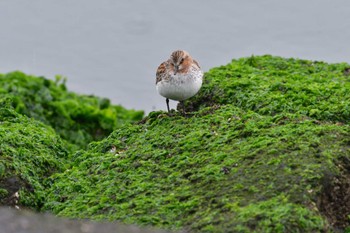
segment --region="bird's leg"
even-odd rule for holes
[[[168,113],[170,113],[169,103],[169,99],[167,98],[166,97],[166,101]]]

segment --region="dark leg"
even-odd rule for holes
[[[167,109],[169,113],[170,111],[169,104],[169,100],[170,99],[166,98]]]

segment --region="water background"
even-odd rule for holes
[[[333,62],[350,62],[350,1],[344,0],[216,0],[101,0],[97,1],[81,0],[0,0],[0,74],[16,70],[53,79],[58,74],[68,78],[67,86],[70,90],[85,94],[92,94],[109,98],[116,104],[120,104],[128,108],[142,109],[148,112],[153,110],[166,109],[165,100],[155,91],[155,73],[157,66],[169,56],[172,51],[180,48],[189,51],[194,58],[198,60],[204,71],[216,66],[227,64],[233,58],[267,54]],[[175,108],[176,102],[171,102],[171,107]]]

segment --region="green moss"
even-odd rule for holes
[[[288,199],[283,194],[265,201],[262,201],[256,204],[251,204],[245,207],[236,208],[238,214],[230,219],[230,228],[226,227],[226,228],[234,230],[238,232],[252,232],[252,228],[256,232],[289,232],[322,231],[324,223],[322,218],[309,209],[301,205],[290,203]]]
[[[176,113],[153,112],[137,124],[128,124],[120,127],[103,140],[90,143],[87,149],[67,155],[65,142],[59,140],[51,128],[34,120],[20,115],[8,107],[0,108],[5,133],[0,136],[5,138],[6,159],[0,160],[0,175],[7,178],[9,174],[25,174],[15,178],[34,189],[25,188],[23,192],[23,203],[53,212],[61,216],[125,222],[193,232],[317,232],[349,229],[350,167],[349,87],[349,64],[332,64],[268,56],[234,59],[230,64],[210,70],[205,76],[205,82],[199,94],[186,103],[187,110],[196,110],[186,116]],[[73,116],[78,111],[84,123],[92,121],[100,126],[114,124],[107,116],[114,116],[107,102],[99,103],[99,111],[103,116],[104,121],[97,120],[94,109],[96,99],[83,98],[76,101],[75,97],[59,99],[59,103],[49,101],[43,106],[62,117],[50,118],[36,110],[41,108],[34,103],[41,100],[9,102],[20,112],[38,119],[52,125],[48,119],[56,119],[58,126],[54,129],[64,136],[66,127],[77,120]],[[86,131],[80,129],[69,131],[75,140],[85,141]],[[62,83],[56,82],[53,89],[60,93],[66,89]],[[77,101],[94,102],[81,109]],[[28,137],[37,144],[24,143]],[[46,138],[43,131],[50,132],[51,138]],[[51,81],[43,80],[44,84],[50,86]]]
[[[350,116],[350,103],[346,100],[350,99],[350,78],[348,74],[349,65],[345,63],[335,64],[327,64],[323,62],[318,62],[295,59],[288,59],[268,55],[256,57],[244,58],[233,60],[227,65],[211,69],[205,76],[205,82],[201,92],[188,104],[197,109],[203,106],[211,106],[215,104],[232,104],[246,110],[251,110],[263,115],[273,115],[281,113],[297,113],[311,117],[320,120],[327,120],[345,122],[349,122]]]
[[[0,188],[0,198],[3,199],[8,197],[8,191],[6,189]]]
[[[85,148],[88,143],[94,140],[99,140],[108,135],[114,130],[127,123],[130,123],[141,119],[143,115],[142,111],[127,110],[120,106],[112,105],[108,99],[101,98],[92,96],[80,95],[68,91],[65,85],[65,81],[61,77],[57,77],[55,82],[44,78],[26,75],[20,72],[15,72],[4,75],[0,75],[0,96],[11,96],[14,100],[13,104],[15,109],[19,112],[53,127],[61,137],[80,147]]]
[[[17,113],[13,108],[11,99],[0,98],[0,188],[1,204],[14,204],[9,197],[19,190],[20,200],[19,204],[37,208],[42,206],[45,195],[45,190],[49,187],[45,182],[47,177],[56,172],[62,172],[65,168],[63,161],[68,155],[68,151],[69,145],[61,140],[60,138],[52,128],[40,122]]]
[[[200,232],[227,232],[231,229],[246,231],[260,231],[282,232],[286,229],[295,229],[299,231],[315,231],[325,228],[325,223],[317,208],[310,209],[305,206],[315,206],[317,194],[322,188],[322,178],[325,173],[337,174],[338,170],[335,162],[342,156],[349,156],[349,126],[332,124],[325,122],[321,124],[317,121],[298,114],[281,114],[273,116],[265,116],[229,105],[223,105],[216,110],[205,108],[190,118],[152,113],[145,124],[122,128],[114,132],[106,139],[98,143],[92,143],[87,151],[75,153],[73,169],[53,177],[53,185],[45,208],[63,216],[99,219],[119,220],[141,224],[149,224],[173,229],[184,228]],[[283,227],[279,220],[283,213]]]

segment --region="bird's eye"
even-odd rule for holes
[[[183,63],[184,59],[183,57],[180,62],[181,63]]]

